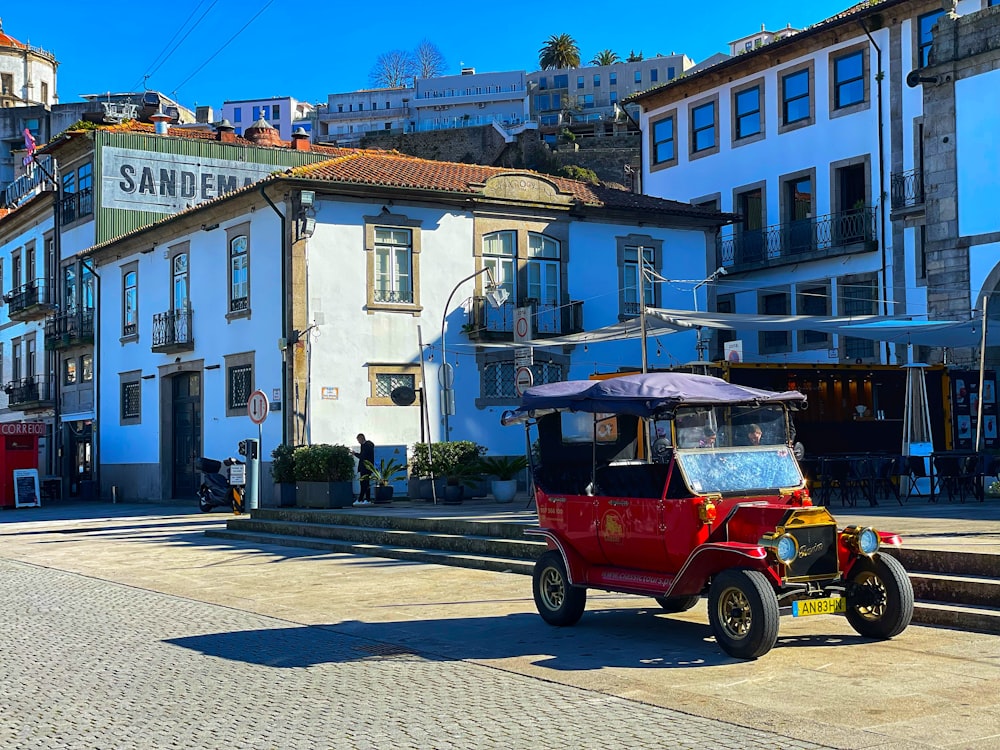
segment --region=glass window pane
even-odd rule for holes
[[[853,54],[840,58],[835,61],[835,76],[837,81],[844,81],[849,79],[862,77],[863,71],[863,57],[861,51]]]
[[[698,107],[693,110],[693,124],[695,129],[711,127],[714,123],[714,104],[709,104]]]
[[[784,97],[786,100],[794,97],[808,95],[809,91],[808,86],[808,71],[804,70],[785,77],[783,80],[783,87]]]

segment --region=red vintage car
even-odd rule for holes
[[[688,610],[707,593],[710,624],[720,648],[734,657],[752,659],[767,653],[775,644],[782,611],[797,617],[842,612],[858,634],[883,640],[902,633],[913,617],[913,590],[902,564],[879,548],[901,545],[898,535],[852,526],[840,530],[827,508],[813,506],[792,448],[794,436],[791,412],[805,407],[805,397],[797,391],[778,393],[735,385],[714,377],[680,373],[654,373],[549,384],[527,389],[520,408],[503,416],[503,424],[523,423],[538,434],[531,468],[540,527],[526,531],[546,538],[549,549],[537,562],[532,580],[535,603],[544,621],[560,627],[575,624],[584,613],[587,588],[652,596],[667,613]]]

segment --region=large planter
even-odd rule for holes
[[[300,481],[296,485],[296,502],[298,507],[323,509],[332,508],[342,508],[351,506],[354,500],[353,481],[318,482]]]
[[[377,504],[388,504],[392,502],[394,493],[394,488],[390,485],[385,486],[376,486],[374,489],[374,502]]]
[[[478,478],[471,482],[465,484],[465,497],[472,498],[485,498],[490,492],[490,483],[484,478]]]
[[[275,507],[294,507],[296,503],[296,487],[295,483],[282,482],[273,484],[274,490],[273,500]]]
[[[444,495],[443,502],[446,504],[461,504],[463,501],[465,488],[460,484],[446,484],[444,490]],[[439,500],[442,498],[439,494]]]
[[[491,484],[491,492],[496,502],[501,503],[508,503],[512,501],[516,494],[517,490],[517,479],[510,480],[493,480]]]
[[[407,496],[411,501],[416,500],[421,498],[421,481],[420,477],[410,476],[407,481]]]
[[[432,480],[428,478],[419,480],[420,484],[419,498],[425,500],[432,501],[436,498],[434,494],[436,491],[436,497],[439,501],[443,499],[445,492],[446,483],[444,477],[440,477],[433,480],[433,492],[432,489]]]

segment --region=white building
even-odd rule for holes
[[[415,95],[412,87],[399,87],[362,90],[329,95],[325,108],[317,112],[316,132],[312,133],[313,141],[319,143],[329,143],[344,146],[357,145],[365,134],[377,131],[387,131],[404,132],[408,127],[411,118],[409,104]]]
[[[411,118],[416,132],[485,125],[495,123],[508,127],[520,125],[529,119],[529,113],[526,75],[524,71],[512,71],[477,73],[474,68],[466,68],[458,75],[416,79],[414,97],[411,101]]]
[[[225,101],[222,106],[221,117],[229,121],[233,126],[237,135],[242,135],[248,128],[261,119],[267,122],[278,131],[281,140],[290,142],[294,129],[310,121],[310,116],[314,108],[311,104],[299,101],[291,97],[274,97],[272,98]]]
[[[36,104],[51,105],[57,103],[56,86],[56,71],[58,64],[53,54],[40,48],[25,44],[4,33],[0,25],[0,106],[6,107]]]
[[[362,151],[344,158],[302,167],[190,209],[82,253],[95,262],[103,280],[98,329],[102,341],[98,400],[103,484],[117,484],[127,496],[158,498],[177,493],[188,453],[228,456],[239,439],[257,435],[245,412],[248,393],[261,388],[278,407],[263,425],[263,458],[279,443],[352,443],[360,430],[377,442],[380,457],[405,458],[408,447],[422,438],[421,401],[427,399],[430,439],[472,439],[503,455],[523,452],[523,433],[499,427],[499,413],[515,404],[513,342],[514,305],[530,308],[535,329],[533,373],[536,383],[586,376],[594,370],[640,364],[639,341],[566,342],[563,336],[637,317],[639,299],[668,305],[690,297],[691,288],[644,288],[638,273],[640,257],[657,270],[680,274],[702,267],[717,226],[726,219],[716,212],[559,178],[478,165],[438,163],[390,153]],[[444,360],[453,367],[455,411],[446,431],[438,376]],[[498,309],[485,313],[486,268],[512,298]],[[402,384],[421,394],[413,406],[395,406],[389,393]],[[665,363],[668,356],[650,341],[653,362]]]
[[[928,315],[928,263],[925,255],[924,198],[925,119],[920,90],[907,85],[907,75],[928,64],[935,24],[944,13],[940,3],[889,0],[875,4],[863,3],[800,32],[786,36],[631,99],[642,107],[644,189],[650,194],[707,205],[742,215],[742,223],[724,231],[705,271],[723,265],[730,274],[712,286],[712,308],[720,312],[827,315],[877,314]],[[745,359],[759,362],[906,362],[905,342],[882,346],[873,341],[808,331],[739,331],[716,336],[715,357],[721,356],[721,342],[734,337],[742,341]],[[981,10],[988,0],[963,0],[957,4],[960,14]]]

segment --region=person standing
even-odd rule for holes
[[[352,453],[359,461],[360,490],[358,498],[352,505],[357,506],[371,506],[371,470],[370,466],[374,465],[375,457],[375,447],[373,442],[367,439],[363,433],[358,433],[357,438],[360,447],[358,451]]]

